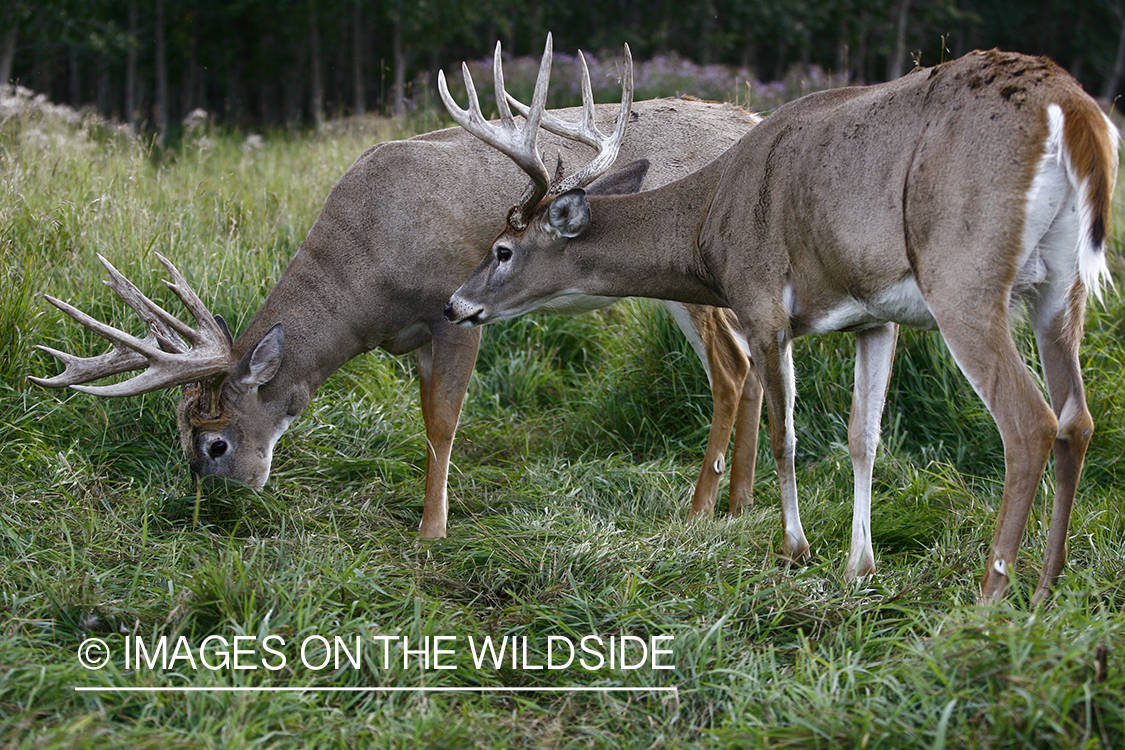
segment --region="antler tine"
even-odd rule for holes
[[[130,281],[123,275],[103,256],[99,253],[97,257],[111,277],[102,282],[115,292],[127,305],[133,309],[146,325],[151,335],[144,340],[153,339],[165,352],[184,352],[187,347],[178,335],[189,336],[193,333],[192,329],[148,298]]]
[[[46,300],[79,323],[108,340],[117,347],[130,350],[147,357],[149,350],[156,350],[147,339],[140,339],[100,321],[67,303],[49,295],[43,295]]]
[[[614,130],[608,137],[602,135],[594,125],[591,110],[584,111],[584,125],[589,117],[589,127],[598,141],[595,147],[599,150],[597,156],[582,169],[563,180],[555,189],[560,193],[570,189],[587,186],[607,171],[616,160],[627,127],[634,89],[631,52],[627,43],[624,48],[624,70],[622,78],[623,95]],[[584,77],[584,97],[589,86],[589,77],[583,59]]]
[[[96,357],[82,358],[42,345],[35,345],[35,348],[45,352],[60,360],[64,365],[64,372],[51,378],[27,377],[31,382],[44,387],[59,388],[145,367],[147,361],[142,355],[122,349],[115,345],[110,351]]]
[[[581,122],[572,122],[564,120],[548,112],[544,112],[541,118],[542,127],[550,132],[563,137],[583,143],[597,149],[603,137],[594,124],[594,115],[593,98],[588,67],[583,53],[579,50],[579,58],[582,70],[583,117]],[[506,92],[506,101],[516,108],[519,113],[526,118],[529,114],[530,108]]]
[[[496,95],[496,102],[501,125],[506,130],[518,131],[508,104],[508,96],[505,85],[502,66],[501,43],[498,39],[494,51],[493,67],[494,85],[494,91]],[[469,76],[466,64],[462,63],[464,75],[468,81]],[[476,102],[475,95],[471,99]]]
[[[471,75],[466,64],[461,64],[469,101],[469,109],[462,109],[449,93],[443,70],[438,72],[438,90],[443,103],[455,121],[467,131],[508,156],[532,178],[533,187],[524,196],[509,220],[526,226],[526,215],[550,190],[550,177],[536,146],[539,121],[545,108],[552,58],[552,34],[548,35],[534,90],[532,104],[523,128],[517,128],[507,104],[503,79],[500,42],[495,47],[493,66],[497,105],[500,116],[500,126],[489,124],[481,112]]]
[[[228,371],[231,360],[231,347],[226,334],[174,266],[157,253],[173,278],[169,286],[199,321],[199,330],[193,329],[149,299],[103,257],[98,257],[111,276],[105,283],[134,310],[147,326],[148,334],[143,340],[102,322],[69,304],[46,294],[48,301],[80,324],[110,341],[113,346],[110,351],[91,357],[79,357],[44,346],[35,347],[61,360],[65,371],[51,378],[28,378],[38,385],[55,388],[68,386],[93,395],[113,397],[133,395],[204,379]],[[107,376],[144,368],[146,371],[121,382],[106,386],[86,386],[81,384]],[[183,339],[191,343],[190,349]]]
[[[193,316],[199,325],[199,330],[192,329],[154,304],[158,310],[184,329],[180,332],[194,345],[212,340],[225,341],[228,334],[219,324],[179,270],[165,257],[157,252],[156,257],[166,268],[171,280],[164,280],[164,284],[178,297],[183,305]]]
[[[553,37],[549,31],[546,41],[544,51],[533,92],[531,112],[527,117],[524,129],[524,138],[525,142],[538,158],[538,151],[534,149],[541,120],[545,112],[548,88],[553,56]],[[506,91],[496,91],[497,99],[506,98]]]
[[[64,371],[58,375],[47,379],[28,377],[33,382],[44,387],[57,388],[70,386],[96,395],[133,395],[132,391],[124,392],[122,386],[131,385],[136,378],[112,386],[88,387],[77,385],[108,376],[139,369],[147,365],[162,353],[156,335],[150,330],[150,335],[144,339],[139,339],[93,318],[69,304],[49,295],[44,295],[46,300],[79,323],[110,341],[113,345],[111,350],[95,357],[79,357],[42,345],[35,347],[63,361]],[[106,388],[122,393],[105,393]],[[142,393],[147,391],[139,390],[134,393]]]
[[[579,57],[582,69],[583,115],[581,122],[568,122],[546,112],[540,120],[543,128],[560,136],[583,143],[597,149],[598,154],[586,167],[551,187],[552,192],[560,193],[573,188],[586,186],[603,174],[615,162],[626,127],[634,91],[631,52],[627,43],[624,48],[624,72],[622,77],[623,95],[614,131],[608,136],[600,132],[594,121],[592,88],[587,64],[584,55],[580,52]],[[527,116],[529,108],[509,95],[508,100],[522,115]]]

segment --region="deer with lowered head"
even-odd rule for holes
[[[795,473],[793,338],[830,331],[854,331],[858,342],[849,442],[855,478],[852,536],[845,577],[850,580],[874,571],[870,533],[871,473],[899,324],[940,331],[956,363],[990,411],[1004,441],[1004,492],[979,593],[982,601],[998,600],[1008,591],[1036,489],[1053,449],[1056,489],[1045,557],[1034,601],[1046,598],[1064,566],[1069,518],[1092,429],[1078,358],[1086,300],[1107,279],[1106,246],[1118,158],[1116,129],[1072,77],[1049,60],[993,50],[969,55],[883,84],[818,92],[778,108],[718,159],[679,181],[638,195],[601,197],[576,189],[548,191],[535,163],[535,102],[521,138],[502,139],[474,112],[462,110],[438,81],[445,105],[463,127],[519,162],[537,184],[538,203],[491,241],[490,252],[451,298],[446,316],[462,327],[518,316],[565,295],[642,296],[733,308],[765,392],[771,445],[779,472],[785,558],[799,562],[810,553],[800,520]],[[1019,354],[1010,329],[1011,309],[1019,302],[1027,308],[1050,398],[1048,405]],[[550,67],[550,40],[542,66]]]
[[[52,296],[47,300],[112,343],[112,349],[96,357],[80,357],[42,346],[66,366],[62,374],[31,380],[46,387],[72,387],[98,396],[128,396],[185,385],[177,415],[183,448],[193,475],[222,477],[261,488],[268,479],[276,442],[307,405],[318,387],[336,370],[358,354],[378,348],[396,355],[418,350],[422,413],[428,446],[421,537],[445,537],[448,511],[447,477],[453,439],[480,344],[480,332],[451,324],[442,314],[450,294],[481,259],[494,232],[492,218],[510,203],[517,170],[506,157],[456,127],[404,140],[378,144],[361,155],[330,192],[306,239],[241,335],[233,340],[224,320],[212,315],[181,273],[161,256],[171,278],[167,283],[198,322],[194,329],[151,301],[103,258],[109,285],[142,318],[146,331],[142,339],[98,321]],[[568,164],[582,164],[593,149],[603,151],[600,163],[608,167],[619,150],[623,160],[650,159],[625,170],[591,186],[590,191],[637,190],[642,178],[652,187],[671,182],[703,166],[736,142],[758,119],[738,107],[684,99],[662,99],[630,105],[593,105],[587,72],[583,107],[556,113],[569,134],[564,138],[548,137],[543,146]],[[733,513],[751,501],[761,393],[728,310],[673,303],[667,304],[702,359],[713,388],[714,418],[692,504],[692,516],[710,512],[717,496],[732,424],[735,428],[729,501]],[[569,185],[588,185],[605,170],[595,166],[571,175]],[[110,385],[81,385],[104,377],[139,370],[139,375]],[[612,303],[614,299],[567,300],[578,311]],[[620,137],[629,116],[629,137]]]

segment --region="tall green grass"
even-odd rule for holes
[[[372,140],[398,134],[391,126],[310,137],[277,135],[254,147],[244,137],[214,133],[161,155],[119,134],[30,120],[0,124],[0,255],[0,368],[0,725],[0,744],[17,748],[122,747],[529,747],[1117,747],[1125,743],[1125,523],[1116,467],[1123,450],[1122,299],[1091,309],[1084,353],[1090,402],[1098,427],[1070,531],[1070,565],[1050,606],[1031,612],[1028,601],[1042,559],[1052,482],[1045,480],[1019,561],[1019,584],[1002,605],[978,608],[973,599],[998,506],[1003,464],[995,429],[934,334],[903,332],[888,402],[872,523],[879,573],[851,587],[841,581],[850,527],[851,478],[845,437],[854,351],[847,335],[804,340],[797,346],[800,498],[814,559],[793,571],[779,564],[780,526],[772,461],[763,440],[756,505],[735,521],[722,514],[686,526],[687,505],[711,414],[705,374],[660,307],[637,300],[583,318],[532,317],[488,328],[454,452],[449,539],[417,542],[425,447],[412,358],[359,357],[330,379],[278,447],[270,488],[198,499],[183,465],[174,428],[174,392],[113,401],[31,387],[24,376],[54,372],[55,363],[32,344],[94,354],[104,345],[41,300],[46,291],[131,330],[136,322],[102,285],[97,251],[169,306],[152,250],[169,255],[236,330],[247,321],[311,224],[329,187]],[[126,669],[124,637],[270,636],[294,643],[308,636],[457,636],[454,670],[384,669],[372,648],[358,668],[311,669],[292,659],[285,670]],[[579,637],[590,634],[675,635],[674,671],[476,669],[463,645],[469,636]],[[73,687],[670,687],[679,693],[230,693],[85,693]],[[81,668],[77,648],[88,636],[105,639],[115,656],[101,671]]]

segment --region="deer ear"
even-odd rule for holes
[[[618,195],[633,194],[639,192],[650,165],[649,159],[641,159],[631,163],[596,182],[587,189],[587,195]]]
[[[590,218],[590,212],[585,190],[578,188],[567,191],[556,197],[551,203],[548,210],[548,224],[550,229],[560,237],[570,239],[578,236],[587,228]]]
[[[282,326],[279,322],[269,329],[252,351],[239,362],[232,376],[232,380],[251,388],[259,387],[270,381],[276,375],[282,360],[283,331]]]
[[[224,318],[220,315],[213,315],[214,319],[227,340],[228,345],[233,345],[233,339],[228,325]]]

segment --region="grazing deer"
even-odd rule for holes
[[[331,191],[305,241],[243,333],[233,342],[224,322],[212,316],[178,270],[161,257],[172,279],[168,284],[199,323],[194,330],[150,301],[104,259],[110,285],[143,319],[148,335],[142,340],[97,321],[58,299],[47,298],[71,317],[113,342],[113,349],[100,356],[83,358],[40,346],[63,362],[66,370],[53,378],[31,380],[47,387],[71,386],[97,396],[128,396],[187,383],[177,415],[183,448],[195,476],[217,475],[262,488],[269,475],[274,446],[326,378],[351,358],[377,347],[396,355],[418,350],[422,410],[428,446],[424,505],[420,533],[423,538],[445,537],[447,521],[447,477],[452,441],[481,340],[479,332],[450,324],[441,313],[450,295],[481,258],[493,233],[491,217],[510,204],[509,190],[518,172],[505,157],[455,127],[406,140],[378,144],[362,154]],[[736,424],[730,490],[732,512],[751,501],[761,390],[753,377],[730,311],[672,303],[667,305],[703,360],[713,387],[714,419],[692,505],[692,516],[709,512],[715,503],[732,425]],[[681,99],[641,101],[632,108],[630,137],[615,140],[624,159],[651,159],[646,179],[653,185],[667,184],[706,164],[736,142],[758,119],[738,107]],[[593,120],[612,124],[618,105],[592,105],[587,82],[584,108],[559,112],[562,119],[584,112],[585,122],[567,138],[551,138],[543,145],[571,164],[581,164],[591,152],[586,144],[606,146]],[[144,368],[136,377],[112,385],[84,386],[80,383]],[[586,310],[615,300],[586,300]]]
[[[491,251],[450,300],[448,319],[467,326],[510,318],[564,295],[645,296],[734,309],[765,392],[772,448],[778,467],[786,558],[801,561],[810,551],[799,516],[794,468],[794,372],[790,344],[796,336],[833,331],[856,331],[858,347],[849,443],[857,482],[847,579],[873,571],[870,531],[871,469],[899,324],[940,331],[955,360],[993,416],[1003,438],[1006,470],[1003,498],[980,591],[982,600],[997,600],[1008,590],[1035,491],[1053,447],[1057,484],[1047,549],[1035,601],[1047,595],[1064,566],[1069,517],[1093,425],[1086,403],[1078,358],[1086,298],[1108,276],[1105,253],[1118,155],[1116,129],[1069,75],[1049,60],[993,50],[913,72],[890,83],[817,92],[779,108],[712,163],[680,181],[640,195],[591,197],[578,188],[549,194],[491,242]],[[443,102],[463,127],[524,165],[533,160],[535,104],[520,138],[498,139],[492,126],[456,105],[440,80]],[[1021,300],[1029,312],[1050,396],[1049,407],[1019,355],[1009,328],[1010,309]],[[550,41],[541,66],[550,66]]]

